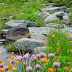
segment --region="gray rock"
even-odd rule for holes
[[[9,29],[3,29],[5,30],[1,30],[1,32],[2,34],[6,34],[7,33]]]
[[[34,49],[34,53],[37,53],[35,54],[40,53],[46,51],[44,50],[48,48],[46,47],[38,47]]]
[[[44,11],[42,12],[42,16],[44,19],[50,15],[48,12]]]
[[[40,10],[44,11],[48,11],[57,12],[61,11],[65,12],[69,12],[70,11],[66,8],[68,7],[63,6],[61,7],[53,7],[47,8],[47,7]]]
[[[52,15],[56,15],[59,19],[63,19],[64,13],[65,12],[59,11],[61,12],[57,12]]]
[[[43,41],[43,39],[47,39],[48,37],[44,35],[46,35],[50,33],[50,31],[55,30],[53,28],[47,27],[29,27],[29,31],[31,36],[30,38],[32,39],[36,39],[37,40]]]
[[[44,26],[54,28],[59,29],[57,28],[61,29],[64,28],[64,25],[61,24],[49,23]]]
[[[10,29],[8,28],[13,28],[13,27],[17,26],[21,27],[19,26],[28,27],[34,27],[38,26],[38,24],[34,22],[27,20],[12,20],[10,21],[9,21],[5,24],[5,28]]]
[[[51,15],[44,19],[45,22],[47,23],[47,22],[59,20],[56,16],[52,14],[53,15]]]
[[[25,37],[25,38],[29,36],[29,30],[27,28],[23,27],[15,27],[10,29],[9,29],[7,33],[6,34],[6,38],[8,39],[15,40]]]
[[[13,48],[19,48],[21,50],[26,50],[24,51],[28,50],[32,50],[37,47],[41,47],[44,46],[44,42],[43,42],[39,40],[26,38],[21,38],[23,39],[20,39],[15,42],[14,42],[13,46],[15,47]]]

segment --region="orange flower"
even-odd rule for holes
[[[70,68],[66,66],[65,67],[64,65],[64,69],[67,70]]]
[[[68,41],[71,43],[72,45],[72,41]]]
[[[58,62],[60,60],[56,59],[55,58],[55,62]]]
[[[60,50],[60,48],[57,48],[57,50]]]
[[[12,58],[12,56],[9,56],[9,58]]]
[[[52,37],[55,37],[55,34],[53,34]]]
[[[43,42],[46,42],[46,39],[44,39]]]
[[[8,64],[7,67],[7,68],[11,68],[12,66],[12,64]]]
[[[4,69],[5,68],[0,68],[0,71],[3,71]]]
[[[47,47],[45,44],[44,47]]]
[[[54,34],[56,31],[53,31]]]
[[[42,58],[40,59],[42,62],[46,62],[51,61],[46,58]]]
[[[48,48],[50,49],[54,48],[52,47]]]
[[[1,61],[0,59],[0,63],[3,63],[2,59]]]
[[[72,52],[72,50],[69,51]]]
[[[53,72],[55,70],[52,68],[48,68],[49,71]]]
[[[61,50],[56,50],[58,52]]]
[[[70,36],[70,33],[65,34],[68,36]]]

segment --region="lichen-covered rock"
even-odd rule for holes
[[[10,29],[9,29],[7,33],[6,32],[6,37],[7,39],[16,40],[22,38],[27,38],[29,36],[29,32],[28,28],[22,27],[15,27]]]
[[[23,39],[20,39],[15,42],[14,42],[13,46],[15,47],[13,48],[17,48],[21,50],[22,50],[22,49],[26,51],[27,50],[32,50],[37,47],[41,47],[44,46],[44,42],[43,42],[39,40],[26,38],[21,38]]]
[[[8,28],[12,28],[17,26],[21,27],[19,26],[23,27],[21,26],[26,27],[34,27],[38,26],[38,24],[32,21],[26,20],[11,20],[9,21],[5,24],[5,28],[10,29]]]

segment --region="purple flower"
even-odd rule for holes
[[[54,58],[54,54],[53,53],[49,53],[51,54],[48,54],[49,59],[50,58]]]
[[[40,70],[41,67],[38,63],[35,68],[37,69],[35,70]]]
[[[13,60],[11,60],[12,65],[15,61]]]
[[[0,67],[3,67],[5,65],[2,63],[1,62]]]
[[[32,71],[32,67],[28,66],[26,69],[26,71],[31,72]]]
[[[54,62],[53,65],[56,69],[57,68],[60,66],[58,62]]]
[[[8,67],[6,66],[5,65],[4,70],[8,70]]]
[[[46,56],[46,54],[44,53],[40,53],[41,58],[47,57]]]
[[[23,57],[21,56],[18,57],[20,58],[18,59],[23,60]]]
[[[25,62],[24,61],[23,66],[26,66],[28,64]]]
[[[37,54],[36,57],[38,59],[41,57],[40,54]]]
[[[27,60],[29,58],[28,55],[24,55],[23,58],[25,60]]]

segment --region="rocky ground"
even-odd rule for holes
[[[45,4],[41,5],[46,7],[41,9],[42,12],[38,15],[41,15],[46,23],[45,25],[40,26],[36,23],[32,21],[26,20],[12,20],[12,19],[8,21],[5,25],[5,29],[1,31],[1,35],[7,39],[9,40],[13,40],[15,41],[13,45],[15,47],[13,48],[18,48],[26,50],[33,50],[31,51],[35,50],[36,46],[39,50],[39,47],[43,47],[44,49],[43,45],[44,46],[43,40],[49,38],[45,35],[47,35],[53,30],[57,31],[59,29],[65,32],[67,32],[71,34],[72,34],[72,28],[71,26],[72,22],[69,21],[69,16],[68,18],[69,10],[68,8],[64,6],[60,7],[55,6],[54,3],[47,3],[49,4]],[[1,38],[0,42],[2,42],[6,40],[2,39]],[[57,23],[54,22],[59,22]]]

